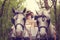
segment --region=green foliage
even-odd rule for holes
[[[57,26],[58,26],[58,32],[59,32],[59,34],[60,34],[60,5],[59,6],[57,6]],[[60,36],[60,35],[59,36]]]
[[[51,21],[55,26],[55,17],[54,10],[55,9],[51,8]]]
[[[21,5],[24,0],[19,0],[19,2],[16,1],[18,0],[6,0],[6,3],[4,5],[3,14],[0,18],[0,40],[7,40],[8,38],[8,34],[11,27],[12,26],[11,19],[13,16],[14,15],[12,11],[12,8],[15,8],[15,10],[20,3]],[[1,10],[2,6],[2,5],[4,1],[2,1],[0,0],[0,10]],[[0,11],[0,12],[1,12],[1,11]]]
[[[57,14],[56,12],[57,17],[56,15],[57,21],[57,25],[56,23],[57,27],[56,26],[57,30],[59,36],[60,38],[60,5],[58,6],[57,7]],[[51,20],[54,25],[55,23],[55,18],[54,9],[52,7],[51,12]]]

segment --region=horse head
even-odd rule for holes
[[[48,26],[49,28],[48,23],[49,25],[48,21],[48,17],[45,15],[43,14],[45,13],[41,13],[40,15],[35,16],[35,18],[37,21],[38,31],[39,31],[41,35],[43,35],[47,34]]]
[[[15,28],[16,34],[16,36],[21,36],[22,34],[22,33],[24,26],[24,14],[26,10],[26,8],[22,11],[20,11],[12,9],[12,10],[14,14],[14,16],[11,20]],[[14,29],[13,28],[13,30],[14,30]]]

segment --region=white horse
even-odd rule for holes
[[[56,33],[55,28],[55,26],[53,26],[50,20],[50,16],[47,15],[43,12],[41,13],[37,16],[36,15],[37,20],[36,18],[37,21],[38,29],[39,32],[38,33],[39,35],[37,36],[41,36],[39,37],[44,36],[45,37],[46,35],[46,38],[50,36],[51,34],[52,36],[50,37],[54,36],[56,36],[55,33]],[[50,14],[49,13],[49,15],[50,15]],[[55,37],[55,38],[56,38],[57,37]],[[47,38],[47,40],[48,40],[48,39]]]
[[[13,12],[15,15],[12,19],[13,26],[10,28],[12,29],[11,34],[10,36],[14,38],[19,37],[21,38],[23,36],[24,24],[24,14],[22,14],[26,12],[25,11],[26,9],[23,10],[23,12],[17,12],[13,9]]]
[[[48,40],[47,36],[48,38],[48,32],[50,23],[50,19],[48,19],[48,17],[42,13],[41,15],[36,16],[37,20],[36,18],[37,22],[38,28],[37,38],[42,38],[42,40],[44,36],[45,40],[47,37],[47,40]]]

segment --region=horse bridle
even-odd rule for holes
[[[38,18],[41,18],[42,16],[42,21],[46,20],[44,19],[48,17],[46,16],[45,16],[42,12],[42,15],[39,15]]]
[[[17,28],[16,29],[17,25],[21,25],[21,26],[24,31],[24,25],[20,23],[15,24],[15,22],[18,18],[18,14],[17,14],[13,16],[16,16],[17,15],[16,19],[13,19],[12,17],[12,23],[14,24],[15,28],[16,30]]]
[[[16,28],[18,25],[22,25],[21,26],[24,31],[24,27],[21,23],[17,23],[15,26],[15,29],[18,29]]]
[[[47,18],[47,16],[45,16],[42,12],[42,15],[37,16],[37,21],[38,29],[40,32],[40,28],[45,28],[47,31],[47,27],[43,26],[39,26],[39,23],[38,18],[39,18],[43,17],[42,18],[43,23],[46,17]]]

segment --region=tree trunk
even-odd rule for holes
[[[4,0],[4,1],[1,7],[0,16],[0,18],[3,14],[4,7],[7,0]]]
[[[0,10],[0,32],[1,30],[0,35],[0,39],[3,34],[1,33],[3,33],[2,26],[2,20],[3,22],[2,18],[4,7],[7,0],[4,0]]]

